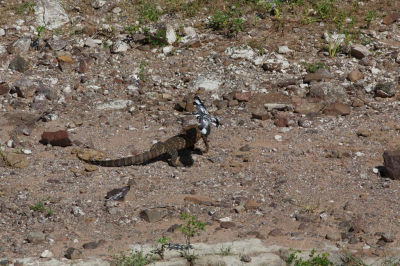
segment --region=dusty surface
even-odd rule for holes
[[[5,52],[1,56],[0,80],[12,88],[16,81],[25,77],[35,82],[27,88],[25,98],[13,92],[0,95],[0,141],[3,158],[9,154],[20,154],[29,162],[26,168],[16,168],[0,163],[0,256],[10,260],[24,256],[39,257],[44,250],[51,250],[56,258],[62,257],[69,246],[82,250],[84,256],[97,256],[110,261],[110,250],[127,250],[130,244],[151,244],[164,235],[171,238],[173,243],[185,243],[180,232],[171,233],[166,230],[175,224],[180,224],[179,215],[184,211],[207,223],[205,232],[193,238],[194,242],[217,243],[257,237],[266,245],[274,245],[297,249],[323,248],[327,244],[358,251],[360,256],[376,257],[383,256],[398,245],[396,234],[400,229],[399,182],[380,175],[384,150],[396,150],[400,142],[399,133],[400,109],[397,94],[382,98],[373,91],[377,83],[392,82],[397,91],[399,65],[398,50],[400,46],[399,20],[387,25],[382,24],[382,18],[397,7],[388,5],[375,19],[370,27],[358,30],[368,36],[371,64],[363,64],[360,59],[344,54],[331,58],[324,52],[317,53],[326,45],[321,37],[326,27],[318,23],[305,25],[288,20],[283,33],[274,31],[275,22],[268,17],[230,39],[206,28],[206,18],[178,20],[165,15],[161,20],[172,25],[178,32],[178,25],[197,25],[196,32],[201,43],[200,47],[174,46],[172,54],[164,54],[161,48],[139,49],[141,44],[135,43],[124,53],[110,53],[110,48],[102,44],[91,47],[80,45],[90,37],[86,34],[68,35],[69,29],[44,33],[43,42],[52,39],[53,34],[66,40],[67,45],[59,51],[31,48],[24,53],[31,62],[31,68],[23,73],[7,68],[16,54]],[[198,89],[197,82],[208,77],[213,83],[202,83],[200,96],[211,113],[222,121],[219,129],[212,128],[209,153],[184,151],[180,153],[183,158],[192,157],[193,163],[179,169],[169,166],[167,157],[162,157],[145,164],[119,168],[96,168],[92,171],[76,157],[76,149],[90,147],[104,152],[111,157],[120,157],[148,150],[155,140],[161,141],[178,133],[188,118],[176,105]],[[310,90],[318,81],[309,85],[303,81],[307,71],[302,63],[323,63],[329,73],[321,82],[331,87],[340,86],[336,94],[310,95]],[[288,62],[289,68],[269,71],[256,61],[257,49],[242,46],[262,35],[265,41],[263,61],[271,58]],[[7,23],[8,33],[0,38],[0,45],[6,47],[23,36],[36,38],[28,26],[37,27],[28,10],[22,28],[11,30],[13,21]],[[351,109],[348,115],[330,116],[319,109],[306,115],[294,110],[310,103],[321,103],[322,108],[333,102],[341,102]],[[66,9],[69,16],[85,17],[76,28],[94,27],[94,32],[100,32],[96,25],[96,16],[108,16],[88,5],[79,12],[71,7]],[[67,129],[73,145],[66,147],[44,145],[39,142],[44,131],[55,131]],[[105,206],[105,197],[108,191],[126,186],[129,182],[131,188],[124,202],[117,202],[114,207]],[[282,103],[290,105],[283,110],[266,112],[270,119],[260,120],[253,117],[251,104],[264,110],[264,103]],[[168,208],[168,215],[160,221],[149,223],[140,218],[140,211],[155,207]],[[197,205],[183,201],[190,194],[211,197],[215,202],[214,206]],[[230,47],[251,51],[255,54],[236,59],[225,50]],[[91,38],[104,41],[123,39],[127,35],[122,30],[113,37],[95,33]],[[45,236],[45,242],[31,243],[26,239],[30,232],[42,232]],[[364,78],[354,82],[347,80],[347,74],[356,69],[364,73]],[[235,101],[235,92],[251,91],[250,101]],[[111,103],[118,100],[126,100],[119,109],[101,109],[101,105]],[[63,67],[56,58],[63,55],[71,57],[75,63]],[[249,200],[256,201],[255,208],[236,212],[235,207],[246,204]],[[219,219],[229,217],[235,226],[229,229],[221,228]],[[83,243],[100,241],[104,244],[92,250],[82,248]],[[40,200],[44,202],[45,212],[35,211],[29,208]],[[277,53],[278,47],[287,45],[293,51],[286,54]],[[111,18],[124,16],[124,9],[121,14],[111,14]],[[112,19],[108,24],[125,25]],[[142,61],[147,62],[143,70],[139,69]],[[12,18],[19,18],[16,11]],[[285,120],[284,127],[278,121]]]

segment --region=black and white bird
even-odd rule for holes
[[[207,137],[211,132],[211,128],[210,124],[212,124],[218,128],[220,124],[218,119],[214,117],[210,117],[210,116],[204,105],[198,96],[195,96],[194,99],[193,103],[196,109],[196,111],[192,113],[199,121],[199,127],[201,134],[206,136]]]

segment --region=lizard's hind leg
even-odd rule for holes
[[[171,156],[171,159],[170,164],[175,167],[178,167],[183,165],[178,161],[178,154],[177,150],[172,148],[168,148],[166,152]]]

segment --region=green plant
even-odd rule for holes
[[[168,245],[171,240],[171,238],[168,238],[164,236],[162,238],[158,239],[157,238],[157,243],[160,243],[161,244],[160,255],[163,260],[164,258],[164,254],[166,246]]]
[[[321,18],[325,20],[326,19],[330,16],[334,7],[333,6],[335,0],[320,0],[322,1],[317,1],[316,8],[317,13]]]
[[[180,219],[184,222],[178,228],[180,232],[184,235],[186,243],[186,245],[182,255],[187,259],[191,266],[193,263],[197,258],[198,257],[194,254],[195,253],[190,251],[191,249],[191,239],[192,237],[200,232],[205,230],[205,223],[197,221],[197,220],[196,216],[191,216],[187,213],[183,213],[180,215]]]
[[[30,208],[30,209],[34,211],[38,211],[43,213],[47,210],[46,209],[42,201],[43,200],[39,200],[35,205],[31,205]]]
[[[221,246],[219,254],[223,256],[233,255],[232,254],[232,246],[232,245],[225,248],[222,246]]]
[[[327,266],[334,265],[333,262],[329,261],[328,256],[330,256],[330,254],[326,252],[315,256],[315,251],[313,248],[310,255],[310,259],[307,261],[303,261],[303,259],[301,258],[297,258],[297,253],[301,253],[301,251],[299,250],[292,252],[289,256],[286,262],[287,265],[292,265],[293,262],[295,266]]]
[[[131,34],[132,34],[138,31],[140,26],[138,25],[137,25],[131,24],[133,25],[128,25],[124,27],[124,30],[128,31],[130,35]]]
[[[315,70],[321,69],[326,67],[322,64],[323,63],[318,62],[314,64],[312,63],[306,63],[304,62],[303,64],[305,67],[307,71],[307,72],[311,73],[315,73],[317,71]]]
[[[44,205],[44,201],[47,201],[44,199],[40,199],[35,205],[31,205],[30,208],[31,210],[36,211],[43,213],[47,212],[46,211],[46,209]],[[45,216],[48,217],[52,216],[53,215],[53,211],[50,207]],[[47,200],[51,199],[48,196]]]
[[[43,33],[43,32],[45,28],[45,26],[38,26],[37,28],[36,26],[37,37],[40,38],[42,33]]]
[[[211,18],[210,20],[211,24],[211,27],[215,30],[223,30],[227,27],[228,23],[228,16],[225,14],[221,12],[217,11]]]
[[[34,13],[35,12],[34,8],[35,4],[29,1],[25,2],[21,4],[17,7],[17,12],[20,14],[22,14],[26,12],[27,10]]]
[[[145,37],[145,38],[144,42],[152,46],[159,46],[164,47],[167,42],[166,39],[166,30],[165,28],[157,29],[157,30],[153,37],[150,33],[150,29],[148,28],[144,28],[143,30]]]
[[[375,17],[375,11],[373,10],[369,10],[367,14],[367,16],[365,20],[366,20],[367,24],[367,28],[371,27],[370,26],[371,21],[372,22]]]
[[[142,17],[150,21],[155,22],[157,21],[159,17],[162,13],[157,7],[156,3],[152,1],[142,0],[144,1],[140,1],[139,10],[141,18]]]
[[[140,66],[139,65],[140,70],[138,74],[138,75],[141,81],[142,80],[144,83],[146,80],[145,76],[145,72],[146,62],[145,61],[141,61]]]
[[[239,18],[237,19],[233,19],[231,23],[231,26],[229,34],[230,36],[235,35],[236,35],[243,30],[244,26],[243,25],[243,20]]]
[[[153,254],[149,254],[143,255],[143,251],[135,250],[130,253],[130,255],[126,255],[122,250],[119,254],[114,254],[113,257],[113,265],[118,266],[143,266],[149,264],[153,261]]]

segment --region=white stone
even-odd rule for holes
[[[281,135],[277,135],[273,138],[275,138],[275,140],[280,141],[282,141],[282,136]]]
[[[0,36],[4,36],[6,33],[4,29],[2,28],[0,28]]]
[[[122,10],[120,7],[115,7],[112,11],[112,13],[117,14],[123,11]]]
[[[174,48],[173,46],[165,46],[167,47],[163,47],[163,49],[162,49],[164,54],[167,54],[171,52]]]
[[[190,86],[192,91],[196,91],[200,88],[203,88],[210,91],[217,90],[222,85],[222,81],[217,77],[213,75],[209,75],[205,76],[201,76],[194,80]]]
[[[225,50],[225,54],[230,56],[231,58],[235,59],[240,58],[250,60],[252,60],[255,54],[252,48],[246,45],[245,46],[235,47],[229,47]]]
[[[114,53],[119,53],[126,52],[128,50],[129,46],[127,43],[121,40],[116,40],[118,41],[115,41],[111,47],[111,52]]]
[[[285,54],[293,52],[294,51],[290,49],[286,46],[280,46],[278,50],[278,53],[283,54]]]
[[[225,218],[220,218],[219,221],[222,222],[227,222],[231,221],[231,218],[229,217],[223,217]]]
[[[98,46],[98,44],[93,40],[95,39],[89,38],[85,41],[85,46],[93,48]]]
[[[33,154],[32,153],[32,151],[28,149],[23,149],[22,152],[27,155]]]
[[[44,250],[40,256],[40,258],[51,258],[53,257],[53,253],[51,251],[47,250],[45,250],[45,252]]]
[[[197,34],[194,28],[192,27],[185,27],[183,30],[184,35],[190,37],[195,37]]]
[[[57,0],[39,0],[34,2],[36,3],[35,9],[35,13],[37,24],[46,27],[46,29],[50,30],[58,28],[69,22],[69,18],[62,6],[61,1]]]
[[[379,68],[372,67],[371,69],[371,73],[376,75],[381,73],[381,70],[377,69]]]
[[[169,45],[170,44],[174,44],[177,39],[176,34],[173,28],[170,24],[166,24],[166,39]]]

